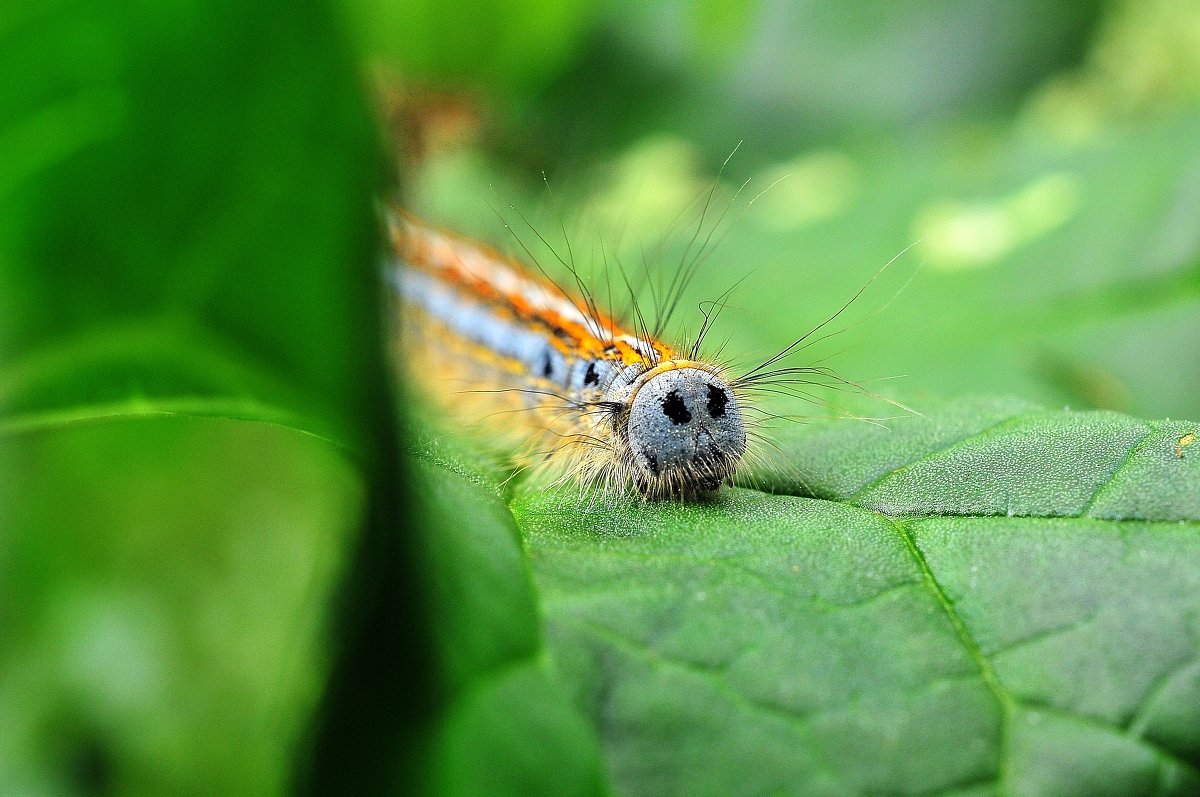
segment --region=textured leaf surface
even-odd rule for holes
[[[671,506],[580,501],[571,494],[520,486],[509,503],[523,542],[475,534],[464,542],[494,562],[525,548],[544,625],[539,644],[601,746],[611,786],[619,793],[965,794],[1078,795],[1193,794],[1200,784],[1200,456],[1179,443],[1197,424],[1141,422],[1115,413],[1044,411],[1016,401],[981,400],[920,418],[890,423],[891,430],[846,422],[801,430],[784,443],[804,478],[778,478],[774,490],[794,489],[796,496],[733,488],[710,504]],[[500,612],[476,624],[498,630],[522,613]],[[486,478],[476,477],[476,492],[498,502]],[[454,460],[425,454],[440,469]]]

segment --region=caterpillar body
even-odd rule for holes
[[[406,357],[423,365],[411,370],[490,385],[489,394],[513,393],[537,419],[539,457],[565,460],[564,472],[581,481],[616,491],[629,484],[647,498],[689,497],[711,492],[731,479],[747,448],[747,431],[740,399],[722,368],[684,353],[644,333],[634,334],[600,311],[592,300],[575,297],[487,246],[424,224],[405,214],[394,212],[389,217],[389,232],[395,258],[390,276],[404,305]]]
[[[735,378],[728,368],[698,355],[711,313],[690,347],[676,347],[663,342],[635,307],[636,331],[629,330],[601,310],[577,274],[578,296],[490,247],[427,224],[400,210],[386,214],[391,251],[387,274],[401,305],[401,353],[410,373],[440,395],[454,394],[460,409],[473,395],[478,413],[497,421],[491,428],[531,438],[524,456],[532,464],[558,468],[561,477],[614,494],[632,488],[648,499],[684,499],[704,496],[731,482],[755,433],[746,413],[753,391],[787,392],[791,386],[836,383],[862,389],[822,367],[779,367],[775,365],[842,312],[865,288],[828,319],[768,359]],[[670,282],[668,317],[699,258],[683,265],[683,274]],[[522,423],[507,421],[511,413],[522,413]]]

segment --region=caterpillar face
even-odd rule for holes
[[[680,367],[651,374],[635,393],[629,408],[626,434],[636,485],[648,497],[665,497],[712,492],[731,477],[746,448],[746,430],[738,402],[729,385],[717,375],[699,368]]]

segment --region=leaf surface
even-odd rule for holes
[[[803,477],[776,477],[775,490],[793,488],[797,496],[729,488],[710,504],[664,505],[580,499],[571,489],[545,493],[534,483],[517,487],[510,506],[533,574],[532,590],[543,617],[540,641],[571,701],[599,739],[611,785],[617,793],[961,794],[1082,795],[1189,794],[1200,788],[1200,612],[1200,456],[1179,443],[1197,424],[1141,422],[1116,413],[1043,411],[1022,401],[980,400],[890,424],[891,430],[849,422],[806,428],[785,439],[784,452]]]

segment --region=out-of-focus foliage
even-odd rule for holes
[[[376,0],[347,0],[342,4],[349,28],[356,34],[362,57],[380,61],[412,81],[427,81],[447,87],[455,83],[512,98],[520,98],[568,68],[597,19],[597,8],[593,4],[562,2],[558,0],[487,0],[465,3],[413,0],[390,2]]]
[[[1195,423],[1140,418],[1200,418],[1200,14],[1188,2],[1036,3],[602,2],[443,3],[367,0],[301,7],[190,2],[113,7],[68,0],[0,11],[0,522],[0,792],[21,794],[373,792],[421,783],[429,794],[706,793],[1195,794],[1200,766],[1196,538],[1200,523]],[[882,425],[820,420],[773,430],[775,464],[709,505],[674,507],[582,502],[574,491],[545,493],[413,410],[409,494],[420,500],[398,513],[372,202],[384,185],[366,108],[381,81],[387,140],[407,151],[404,200],[420,213],[517,250],[495,211],[530,245],[539,231],[561,250],[560,217],[585,270],[607,255],[669,271],[698,223],[695,199],[716,186],[701,238],[717,230],[684,312],[743,278],[711,340],[745,363],[771,352],[821,322],[898,255],[820,344],[801,353],[927,414],[916,418],[860,394],[830,393],[824,406],[776,406],[796,415],[892,415]],[[390,554],[418,518],[416,570]],[[431,637],[395,621],[420,609]],[[411,662],[429,657],[432,681]]]
[[[330,9],[201,2],[109,7],[84,1],[5,6],[0,44],[0,278],[4,309],[0,316],[0,584],[0,792],[7,794],[274,794],[284,790],[327,676],[333,599],[357,534],[373,471],[395,467],[376,454],[390,427],[376,311],[373,187],[380,183],[375,137],[350,50],[332,30]]]
[[[1200,207],[1195,69],[1196,14],[1167,4],[1119,6],[1097,26],[1095,43],[1075,67],[1051,75],[1025,95],[1008,120],[971,112],[988,94],[927,124],[857,127],[845,116],[842,134],[821,136],[789,125],[770,126],[773,141],[758,146],[752,129],[728,165],[708,223],[719,228],[715,246],[693,292],[697,301],[716,297],[744,277],[721,319],[732,352],[763,355],[820,322],[894,257],[898,261],[838,327],[850,329],[813,353],[836,356],[837,370],[860,379],[907,377],[887,388],[907,396],[1012,393],[1054,404],[1115,409],[1153,417],[1200,417],[1200,351],[1188,342],[1200,341]],[[506,179],[509,169],[470,150],[453,149],[427,163],[417,187],[418,204],[440,217],[512,242],[491,207],[498,207],[529,245],[536,235],[518,220],[518,211],[555,240],[561,214],[584,264],[599,260],[599,240],[638,271],[645,252],[655,252],[652,269],[669,269],[686,244],[699,212],[694,200],[711,186],[715,169],[739,141],[732,136],[720,144],[674,134],[698,116],[692,111],[664,124],[657,118],[642,127],[639,143],[589,169],[579,163],[548,169],[556,198],[541,186]],[[705,120],[730,113],[730,123],[747,126],[759,118],[714,101]],[[669,227],[667,248],[657,246]]]
[[[5,502],[0,516],[5,533],[0,569],[5,589],[0,614],[4,643],[0,656],[0,704],[6,721],[0,739],[0,790],[7,794],[279,793],[292,776],[294,750],[321,691],[327,667],[328,608],[362,509],[362,479],[338,453],[321,449],[292,431],[207,418],[147,418],[61,425],[5,435]]]

